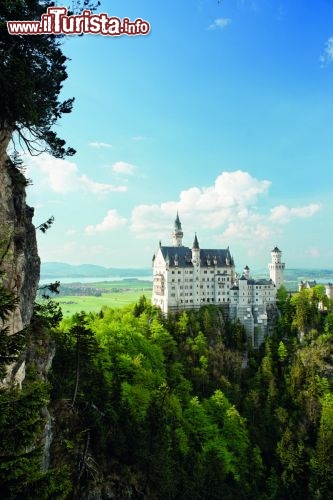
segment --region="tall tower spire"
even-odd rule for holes
[[[200,261],[200,249],[198,239],[196,234],[195,232],[195,236],[192,248],[192,261],[193,265],[199,265]]]
[[[177,210],[177,215],[174,224],[174,230],[172,234],[173,242],[173,246],[178,247],[180,247],[184,245],[182,243],[183,233],[180,220],[179,217],[178,211]]]
[[[284,283],[284,275],[285,263],[281,263],[281,257],[282,253],[280,249],[278,247],[274,247],[272,251],[271,252],[272,261],[268,265],[271,280],[273,281],[277,289]]]

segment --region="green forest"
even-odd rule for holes
[[[259,350],[252,350],[241,323],[229,321],[221,308],[206,306],[197,311],[181,312],[165,317],[142,296],[136,304],[122,308],[103,307],[99,313],[80,313],[61,320],[61,311],[56,302],[46,298],[44,305],[36,304],[29,341],[32,354],[22,389],[3,390],[1,396],[0,431],[1,439],[0,483],[4,498],[65,498],[230,499],[238,498],[251,499],[333,499],[333,395],[332,390],[333,312],[318,310],[322,287],[311,290],[303,290],[291,298],[283,288],[279,292],[279,317],[273,333]],[[46,406],[52,417],[52,437],[47,467],[42,471],[40,465],[45,445],[33,446],[44,427]],[[47,382],[38,377],[40,360],[55,346],[55,354]]]

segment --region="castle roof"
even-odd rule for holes
[[[272,285],[273,283],[271,279],[267,280],[268,279],[247,279],[245,275],[243,274],[239,279],[239,281],[247,281],[248,285],[264,285],[262,286]]]
[[[194,241],[193,243],[193,247],[191,248],[195,249],[199,249],[199,244],[196,233],[195,235]]]
[[[317,284],[316,280],[308,280],[304,282],[302,282],[300,283],[304,286],[302,287],[308,288],[312,288],[316,286]]]
[[[275,246],[272,251],[273,252],[278,253],[282,253],[280,249],[276,246]]]
[[[231,257],[229,249],[200,249],[200,263],[201,267],[210,267],[214,265],[221,267],[225,267],[234,266],[233,258]],[[165,260],[169,260],[170,267],[184,267],[193,266],[192,261],[192,250],[188,247],[160,246],[162,253]]]
[[[256,279],[258,280],[253,279],[248,281],[250,282],[248,283],[255,285],[269,285],[273,284],[272,280],[262,279]]]
[[[182,230],[181,223],[180,221],[178,211],[177,214],[174,225],[176,231],[180,231]]]

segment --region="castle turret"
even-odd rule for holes
[[[199,244],[196,233],[195,236],[192,248],[192,261],[193,265],[198,265],[200,262],[200,249]]]
[[[174,230],[172,234],[173,242],[173,246],[178,247],[180,247],[184,245],[182,243],[183,233],[180,220],[179,218],[178,211],[177,214],[174,224]]]
[[[333,300],[333,285],[332,283],[328,283],[325,287],[326,294],[329,300]]]
[[[244,276],[247,280],[250,279],[250,268],[246,265],[243,270],[243,274]]]
[[[282,253],[277,246],[271,252],[272,261],[268,265],[270,276],[270,278],[274,283],[277,289],[284,283],[284,275],[285,263],[281,263],[281,257]]]

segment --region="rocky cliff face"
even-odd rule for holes
[[[10,132],[0,132],[0,269],[5,274],[0,278],[5,286],[14,292],[19,299],[19,305],[8,321],[10,335],[14,334],[28,324],[31,318],[34,300],[39,280],[40,264],[37,248],[35,228],[32,222],[34,209],[29,207],[26,203],[25,180],[23,175],[13,166],[9,166],[6,151],[10,138]],[[21,360],[8,367],[7,377],[3,382],[6,386],[12,382],[21,384],[25,374],[25,361]]]

